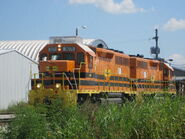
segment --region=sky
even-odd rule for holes
[[[155,46],[155,42],[152,38],[154,37],[156,27],[159,31],[159,46],[161,50],[160,57],[167,59],[173,59],[172,65],[179,67],[185,67],[185,0],[112,0],[0,0],[0,40],[47,40],[51,36],[75,36],[75,28],[79,27],[79,36],[86,38],[101,39],[105,41],[109,47],[123,51],[127,54],[142,54],[146,57],[153,57],[150,53],[150,47]],[[81,29],[80,26],[86,26],[86,29]]]

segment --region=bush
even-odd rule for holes
[[[41,138],[45,137],[47,133],[47,124],[44,116],[42,116],[38,113],[36,111],[34,107],[30,106],[24,106],[20,107],[20,106],[15,109],[16,118],[15,116],[15,118],[10,124],[7,129],[6,138],[15,139],[26,139]]]
[[[61,100],[55,100],[51,105],[47,106],[47,111],[46,115],[50,130],[50,137],[56,138],[54,137],[61,138],[70,138],[68,139],[75,138],[85,138],[89,136],[89,132],[88,132],[90,128],[86,116],[82,115],[77,107],[62,107],[62,103]]]

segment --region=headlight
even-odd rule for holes
[[[61,87],[61,84],[57,83],[56,86],[57,89]]]
[[[36,87],[39,88],[43,87],[42,86],[41,82],[40,84],[39,82]]]

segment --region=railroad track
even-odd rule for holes
[[[15,119],[15,115],[12,113],[0,113],[0,139],[2,138],[2,135],[1,134],[7,131],[8,125],[12,120],[14,117]]]
[[[15,114],[11,113],[0,113],[0,125],[5,124],[7,124],[12,121],[13,118],[15,118]]]

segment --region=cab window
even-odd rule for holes
[[[175,76],[174,75],[173,71],[170,70],[169,72],[170,76],[171,77]]]
[[[84,62],[84,53],[80,52],[82,53],[77,53],[77,64],[81,64],[79,63]]]
[[[168,69],[165,68],[164,71],[164,76],[168,76],[169,72]]]
[[[93,67],[93,57],[91,56],[89,56],[89,68],[92,69]]]
[[[47,59],[47,54],[41,54],[39,58],[40,61],[46,61]]]
[[[62,55],[60,54],[51,54],[50,57],[51,60],[62,60]]]

